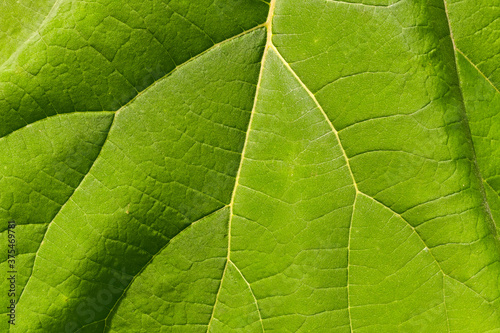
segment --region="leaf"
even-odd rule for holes
[[[0,4],[0,208],[2,243],[7,250],[8,238],[7,221],[16,221],[16,325],[1,321],[2,331],[27,332],[500,332],[500,248],[497,223],[500,219],[500,2],[481,0],[321,0],[299,1],[275,0],[200,1],[22,0]],[[8,272],[7,252],[2,251],[2,272]],[[11,283],[4,277],[1,290],[8,291]],[[2,304],[11,304],[5,291]]]

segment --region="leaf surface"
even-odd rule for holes
[[[8,332],[500,332],[500,247],[497,231],[500,218],[500,2],[469,0],[270,1],[179,1],[41,0],[4,4],[0,19],[0,42],[5,45],[0,54],[0,214],[2,221],[16,220],[17,251],[16,325],[0,324]],[[20,23],[21,8],[37,8],[37,14],[30,24]],[[7,244],[7,223],[2,224],[2,244]],[[2,270],[7,271],[7,256],[3,253]]]

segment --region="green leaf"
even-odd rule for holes
[[[0,3],[0,214],[3,317],[1,331],[15,332],[500,332],[500,246],[498,234],[500,217],[500,8],[499,0],[271,0],[127,1],[105,0],[24,0]],[[8,221],[15,221],[16,254],[14,269],[8,259],[9,239]],[[16,301],[14,325],[8,324],[11,298]],[[15,296],[8,296],[10,274],[16,275]]]

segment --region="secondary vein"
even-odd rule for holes
[[[466,128],[466,134],[470,142],[471,154],[472,154],[473,166],[474,172],[478,180],[478,184],[479,188],[483,201],[485,211],[491,222],[495,230],[497,229],[495,219],[494,219],[490,209],[483,183],[484,179],[480,170],[477,160],[477,155],[476,153],[468,118],[466,111],[466,107],[461,84],[460,74],[458,70],[457,54],[458,50],[455,41],[448,12],[447,4],[447,0],[443,0],[444,11],[445,13],[450,36],[453,48],[454,62],[456,77],[458,83],[461,103],[463,107],[462,110],[462,115],[464,120],[464,124]],[[496,238],[498,241],[498,236]]]

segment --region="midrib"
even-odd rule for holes
[[[213,307],[211,316],[207,325],[207,333],[209,332],[211,327],[222,286],[229,264],[232,264],[246,283],[253,298],[258,313],[262,331],[264,333],[265,331],[257,299],[250,284],[236,264],[231,259],[231,244],[232,222],[234,214],[234,206],[236,191],[239,185],[239,181],[242,167],[245,157],[248,142],[249,134],[251,130],[255,113],[256,106],[258,101],[257,99],[260,90],[264,68],[265,61],[270,48],[273,47],[272,40],[272,22],[275,8],[276,0],[271,0],[269,7],[269,11],[267,19],[263,25],[266,29],[266,41],[263,54],[255,93],[254,97],[254,101],[247,129],[241,156],[240,163],[238,167],[237,173],[229,206],[230,208],[230,213],[228,225],[228,239],[226,265],[225,264]]]

